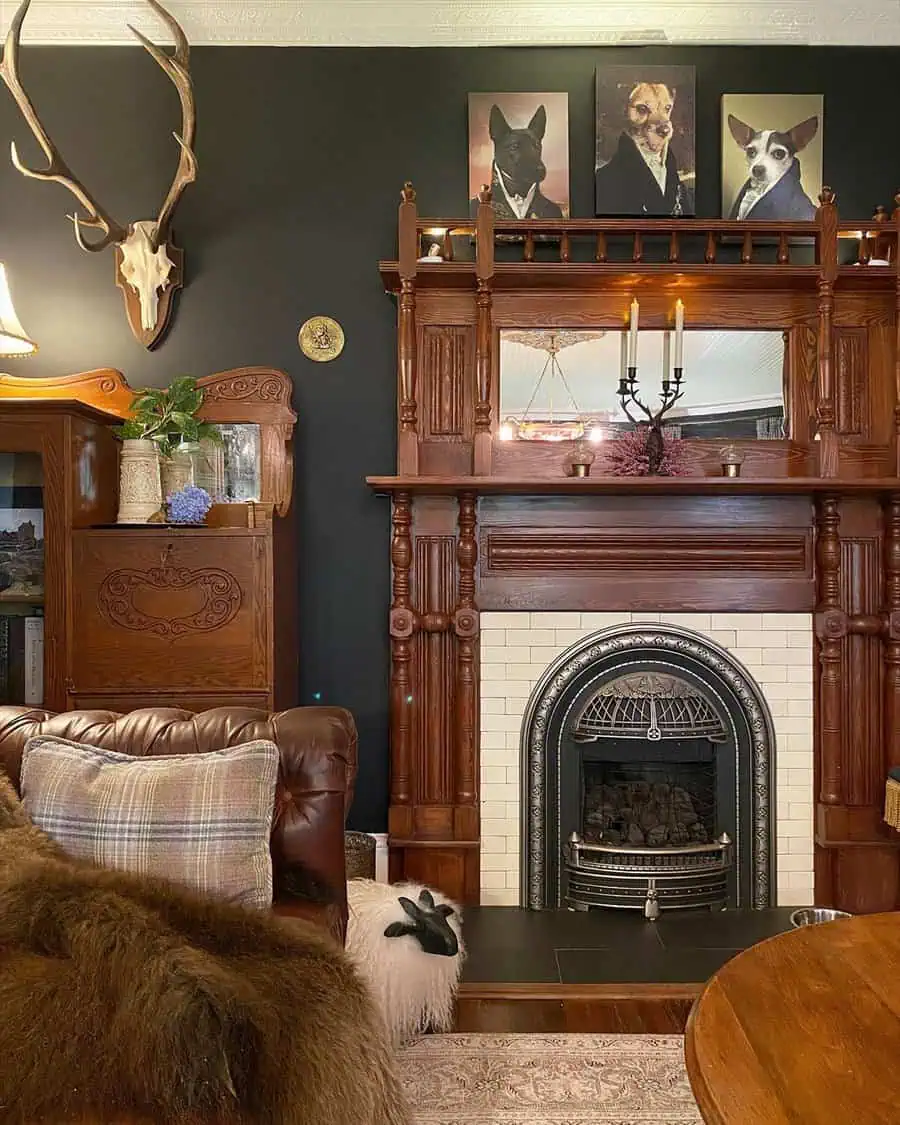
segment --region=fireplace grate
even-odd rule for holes
[[[643,910],[646,917],[655,919],[661,910],[703,907],[724,908],[728,895],[727,879],[732,863],[732,840],[724,833],[712,844],[657,848],[633,847],[586,843],[576,832],[563,848],[566,904],[575,909],[586,910],[595,907]]]

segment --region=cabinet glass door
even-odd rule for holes
[[[39,453],[6,453],[0,452],[0,703],[41,706],[44,698],[44,532],[43,465]]]

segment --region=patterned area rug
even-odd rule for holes
[[[700,1115],[690,1090],[683,1059],[683,1038],[678,1036],[554,1034],[549,1035],[448,1034],[424,1036],[401,1053],[402,1074],[419,1125],[701,1125]]]

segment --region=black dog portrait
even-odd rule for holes
[[[568,212],[568,199],[558,202],[546,194],[544,185],[548,178],[548,167],[545,156],[545,142],[548,132],[547,106],[542,102],[531,114],[526,124],[520,125],[509,109],[506,113],[497,101],[491,102],[486,131],[491,146],[487,149],[483,119],[485,104],[478,105],[474,99],[492,98],[492,95],[470,95],[470,211],[474,218],[477,211],[480,184],[490,183],[494,210],[498,218],[509,220],[528,219],[562,219]],[[563,173],[567,183],[567,120],[562,134],[566,167],[550,167],[557,185]],[[557,136],[553,153],[558,159],[560,145]],[[551,97],[566,99],[567,95],[551,95]],[[523,97],[508,94],[507,98]]]

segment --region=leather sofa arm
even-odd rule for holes
[[[347,912],[344,827],[352,799],[357,770],[357,734],[353,717],[345,710],[332,707],[303,707],[272,714],[249,708],[219,708],[196,714],[169,708],[144,709],[121,715],[104,711],[75,711],[56,714],[34,708],[4,706],[0,708],[0,764],[18,788],[22,752],[28,739],[42,733],[138,756],[195,753],[217,750],[258,739],[270,739],[280,748],[281,764],[271,844],[276,907],[282,899],[287,910],[307,911],[289,891],[291,884],[303,885],[305,871],[332,891],[334,902],[324,914],[338,918],[341,937],[345,933]]]

